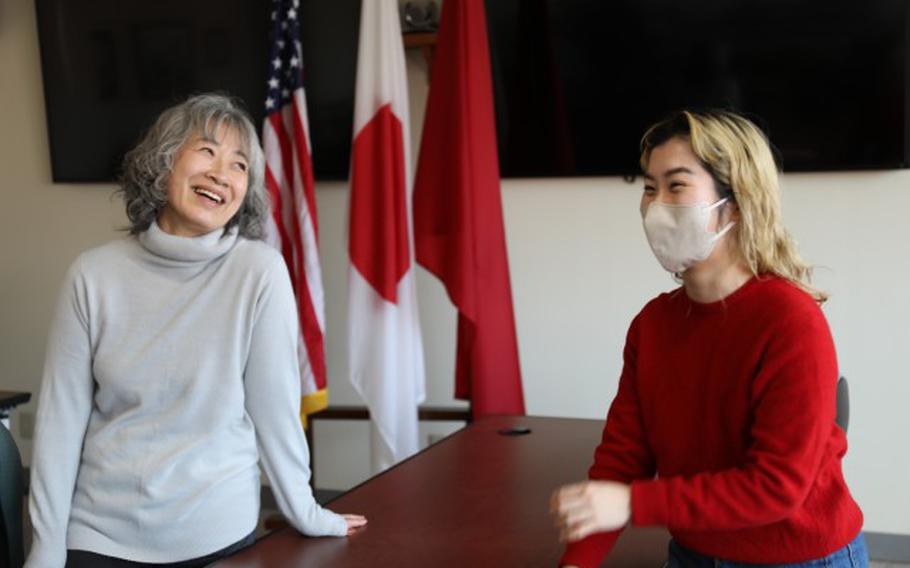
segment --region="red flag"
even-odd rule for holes
[[[324,409],[328,403],[324,340],[325,324],[323,291],[317,241],[318,227],[305,94],[302,79],[302,54],[297,3],[286,0],[273,0],[271,44],[269,63],[268,94],[265,103],[267,114],[263,126],[262,140],[266,161],[266,186],[271,197],[272,215],[266,225],[266,240],[281,250],[287,264],[294,288],[301,332],[298,343],[302,392],[301,417]]]
[[[455,397],[471,400],[474,417],[492,414],[524,414],[524,408],[502,210],[491,76],[483,0],[447,0],[443,5],[413,197],[413,210],[417,261],[443,281],[450,299],[459,311]]]

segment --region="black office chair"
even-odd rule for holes
[[[846,378],[842,376],[837,380],[836,391],[836,411],[835,422],[846,434],[848,428],[849,420],[849,390]]]
[[[12,436],[5,426],[0,425],[0,567],[21,568],[24,562],[22,515],[23,499],[22,468],[20,455]]]

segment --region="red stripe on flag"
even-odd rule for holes
[[[301,295],[297,298],[298,312],[302,333],[317,389],[320,390],[326,387],[326,379],[327,375],[325,358],[324,339],[323,333],[319,326],[306,278],[301,278]]]
[[[290,209],[289,217],[291,222],[290,244],[293,252],[292,257],[286,259],[294,279],[295,289],[295,295],[299,294],[296,285],[300,279],[306,277],[301,260],[303,255],[303,246],[297,211],[296,193],[293,182],[294,178],[294,166],[292,149],[294,142],[285,129],[280,111],[271,113],[267,117],[277,138],[281,157],[283,180],[278,180],[280,186],[287,189],[287,194],[290,201],[288,205]],[[288,212],[286,208],[281,213]]]
[[[295,283],[295,294],[299,300],[303,291],[300,286],[306,287],[306,275],[304,259],[305,253],[299,215],[298,200],[295,183],[296,173],[293,162],[294,158],[293,148],[296,141],[291,139],[284,127],[284,123],[279,113],[273,113],[269,117],[279,141],[286,182],[289,189],[288,194],[290,198],[292,234],[292,246],[294,253],[292,261],[294,264],[292,273],[296,274]]]
[[[293,252],[291,258],[285,257],[290,266],[291,273],[295,275],[293,282],[297,302],[299,323],[317,388],[321,389],[326,386],[326,369],[323,333],[319,325],[310,293],[305,266],[305,251],[298,212],[298,201],[295,189],[294,147],[297,140],[292,140],[285,129],[281,114],[276,112],[269,115],[268,118],[278,139],[281,152],[285,182],[289,190],[291,213],[291,237],[288,241]],[[303,171],[303,165],[298,163],[299,171]],[[308,162],[308,156],[303,156],[304,161]],[[311,210],[311,218],[316,220]]]
[[[272,206],[272,217],[279,235],[281,248],[281,252],[293,281],[297,279],[294,269],[289,259],[293,258],[293,253],[288,233],[283,220],[283,202],[278,185],[270,168],[267,165],[265,175],[266,187],[270,195]]]
[[[293,110],[293,124],[297,153],[297,157],[300,169],[303,185],[304,195],[313,226],[314,236],[318,244],[318,223],[316,215],[316,208],[314,174],[312,166],[310,150],[308,146],[306,131],[302,122],[302,118],[304,110],[298,107],[296,98],[292,100]]]
[[[285,178],[281,182],[283,187],[287,187],[292,188],[293,175],[292,148],[294,142],[286,131],[282,115],[282,111],[271,112],[267,117],[279,142],[282,166],[282,172]]]
[[[364,278],[385,300],[396,304],[398,283],[410,265],[409,255],[402,125],[392,111],[390,103],[382,106],[356,136],[352,147],[350,226],[349,250],[352,263]]]

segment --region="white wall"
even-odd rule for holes
[[[527,408],[530,414],[602,418],[616,387],[623,338],[630,319],[651,296],[674,285],[652,258],[643,237],[637,211],[638,189],[615,178],[510,180],[503,182],[503,197]],[[866,513],[866,530],[910,534],[910,452],[905,439],[910,433],[910,387],[905,352],[910,346],[910,301],[905,290],[910,277],[910,246],[904,232],[906,211],[910,211],[910,171],[784,176],[784,214],[806,257],[820,266],[816,281],[834,295],[825,308],[837,342],[842,372],[852,380],[852,416],[845,470],[852,490]],[[110,199],[111,186],[51,184],[34,8],[32,0],[0,0],[0,235],[0,388],[38,391],[45,340],[55,294],[66,267],[79,251],[112,238],[125,221],[119,201]],[[359,401],[345,378],[346,219],[347,191],[343,184],[318,184],[318,200],[329,326],[328,351],[332,403],[353,405]],[[454,359],[455,315],[438,283],[421,271],[418,279],[428,370],[428,404],[460,404],[451,399]],[[317,426],[317,477],[322,487],[346,488],[369,474],[366,435],[363,425],[322,423]],[[414,131],[419,132],[427,84],[423,60],[417,52],[408,54]],[[28,462],[31,444],[21,434],[36,409],[31,402],[12,425]],[[441,425],[425,429],[448,432],[455,425]]]
[[[109,197],[114,186],[84,185],[55,185],[50,182],[50,169],[34,5],[32,0],[0,0],[0,360],[0,389],[27,390],[37,396],[46,336],[56,293],[68,264],[81,250],[110,240],[125,222],[122,205]],[[24,458],[28,461],[30,445],[22,443]],[[25,410],[34,413],[34,402]],[[14,435],[21,423],[14,423]]]

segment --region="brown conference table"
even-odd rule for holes
[[[563,550],[548,512],[549,498],[555,487],[584,478],[603,429],[603,421],[577,419],[497,416],[477,421],[395,467],[363,483],[327,504],[330,509],[340,513],[359,513],[368,516],[369,525],[349,538],[307,538],[288,527],[264,536],[251,547],[214,565],[220,568],[305,567],[540,567],[555,567]],[[627,528],[603,565],[612,568],[660,568],[665,561],[669,535],[664,529]],[[531,428],[530,434],[504,435],[499,431],[519,427]]]

